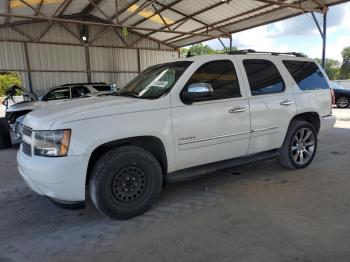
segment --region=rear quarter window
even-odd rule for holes
[[[322,72],[316,64],[317,63],[306,61],[283,60],[283,63],[297,84],[301,90],[309,90],[328,89],[330,88],[326,79]]]
[[[111,91],[113,90],[111,86],[109,85],[99,85],[97,86],[93,86],[93,88],[100,92],[105,91]]]

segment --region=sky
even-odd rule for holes
[[[293,51],[298,52],[302,52],[312,58],[322,57],[322,39],[311,14],[305,14],[290,19],[259,27],[233,34],[233,45],[240,49],[244,49],[251,48],[260,51],[269,51],[288,52]],[[342,61],[341,52],[344,47],[350,46],[350,2],[330,7],[327,17],[327,44],[326,57]],[[215,49],[223,49],[218,39],[204,42]],[[322,15],[316,13],[316,17],[320,23],[321,27],[323,22]],[[229,43],[223,39],[226,46],[229,46]]]

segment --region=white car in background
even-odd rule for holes
[[[112,84],[112,85],[101,82],[96,83],[82,83],[66,84],[52,89],[44,95],[38,97],[34,94],[29,92],[23,88],[16,86],[12,88],[16,89],[12,93],[22,93],[24,97],[23,101],[16,103],[11,103],[11,97],[7,100],[9,103],[5,111],[5,117],[8,121],[13,131],[15,132],[20,139],[22,127],[22,123],[25,115],[32,111],[39,109],[48,104],[59,103],[63,103],[70,100],[93,96],[106,95],[111,94],[118,91],[116,85]]]

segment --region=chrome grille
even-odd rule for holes
[[[27,135],[25,136],[31,137],[32,135],[32,129],[26,126],[23,126],[22,131],[22,135]]]

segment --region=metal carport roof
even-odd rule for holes
[[[101,33],[111,28],[123,28],[147,38],[154,40],[173,47],[179,47],[219,37],[230,37],[231,33],[242,31],[247,29],[277,21],[309,12],[326,12],[330,6],[348,1],[340,0],[245,0],[0,0],[0,27],[44,21],[81,24],[102,26]]]

